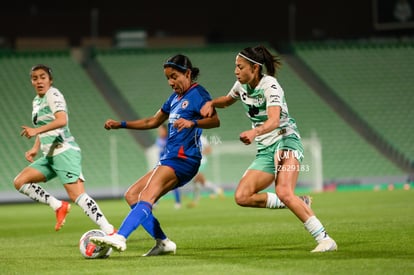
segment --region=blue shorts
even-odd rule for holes
[[[198,172],[200,165],[200,161],[186,159],[178,158],[171,158],[169,159],[164,159],[160,161],[160,165],[167,166],[173,169],[178,179],[178,182],[174,188],[177,188],[182,186],[188,183]]]

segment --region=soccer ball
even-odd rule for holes
[[[101,230],[97,229],[93,229],[88,231],[84,233],[80,239],[79,244],[79,249],[81,254],[84,258],[91,259],[95,259],[100,258],[100,259],[109,257],[112,252],[112,248],[110,247],[104,247],[96,245],[89,241],[90,237],[95,236],[105,236],[106,234]]]

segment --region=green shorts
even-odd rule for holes
[[[281,150],[288,151],[292,151],[296,159],[301,163],[303,159],[304,155],[304,150],[303,145],[300,139],[295,135],[293,134],[282,138],[272,145],[264,149],[258,150],[255,160],[251,164],[248,169],[258,170],[273,174],[277,173],[276,172],[274,159],[276,152]]]
[[[31,167],[39,171],[46,177],[46,182],[56,177],[58,177],[63,184],[72,183],[76,182],[82,173],[81,164],[81,152],[73,149],[69,149],[57,155],[53,156],[44,156],[38,159],[29,165]]]

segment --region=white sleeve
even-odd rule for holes
[[[56,89],[53,89],[53,90],[47,93],[47,101],[50,108],[53,114],[59,111],[65,111],[66,113],[66,103],[64,98],[60,91]]]
[[[241,85],[239,81],[236,81],[231,89],[227,95],[235,99],[239,99],[240,97],[240,91],[239,93],[241,86]]]
[[[269,86],[267,84],[265,89],[264,94],[266,98],[267,107],[272,106],[283,106],[284,104],[284,92],[282,88],[276,80],[275,78],[274,81],[269,82]]]

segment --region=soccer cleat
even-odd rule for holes
[[[104,236],[103,237],[95,236],[90,237],[90,242],[100,246],[106,247],[110,246],[111,247],[115,250],[121,252],[125,251],[127,247],[125,237],[116,233],[115,234]]]
[[[329,237],[325,239],[319,242],[320,243],[316,246],[317,247],[310,252],[324,252],[333,251],[337,250],[337,245],[335,241],[331,238]]]
[[[175,254],[176,252],[176,244],[167,238],[168,239],[162,240],[157,239],[156,242],[155,246],[148,251],[147,253],[142,255],[143,256],[156,256],[171,253]]]
[[[216,189],[214,194],[210,194],[210,198],[212,199],[216,199],[217,197],[221,199],[222,199],[226,196],[224,196],[224,190],[222,188],[218,188]]]
[[[312,200],[312,198],[311,197],[307,195],[302,195],[304,196],[299,196],[300,199],[305,202],[306,205],[310,208],[311,208]]]
[[[226,197],[225,196],[223,188],[218,188],[217,193],[218,197],[222,199]]]
[[[101,230],[105,232],[105,234],[106,234],[110,236],[111,236],[117,233],[119,231],[111,225],[111,228],[108,230],[103,230],[103,229]]]
[[[62,204],[60,208],[59,208],[55,211],[56,215],[56,219],[57,221],[55,227],[55,231],[59,231],[64,224],[65,223],[65,219],[70,210],[71,205],[67,202],[66,201],[62,201]]]
[[[112,232],[107,235],[111,236],[117,233],[118,231],[118,230],[114,228],[113,232]]]
[[[197,202],[195,201],[191,201],[191,202],[187,204],[188,209],[189,208],[193,208],[197,206]]]
[[[303,196],[298,196],[298,198],[305,202],[305,203],[310,209],[312,202],[312,198],[308,195],[301,195]],[[276,208],[281,209],[286,209],[287,207],[284,203],[280,201],[280,205]]]

